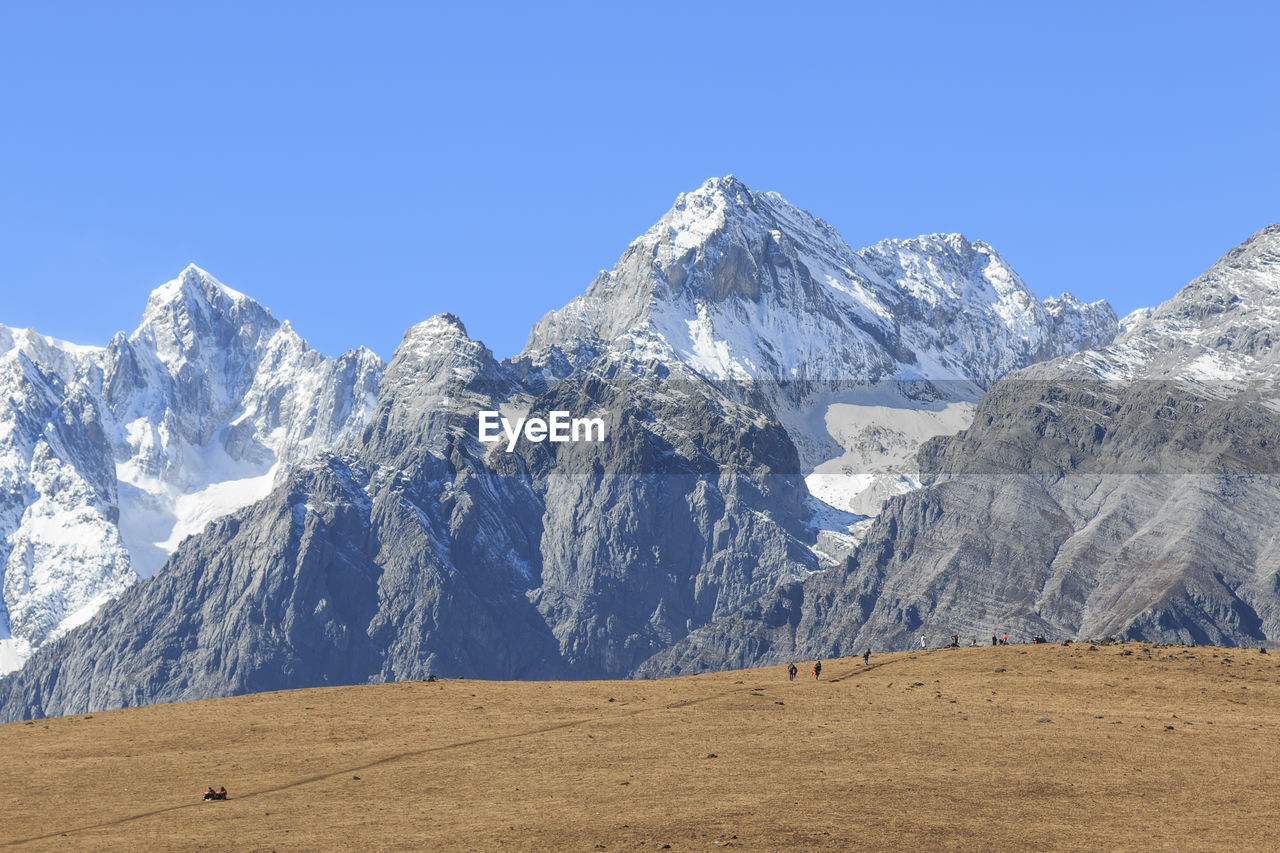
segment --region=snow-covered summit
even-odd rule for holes
[[[226,286],[195,265],[188,265],[179,276],[155,289],[148,298],[141,323],[129,340],[150,345],[164,363],[176,369],[189,362],[197,364],[211,347],[231,346],[242,351],[251,347],[262,334],[269,334],[280,326],[267,309],[245,295]]]

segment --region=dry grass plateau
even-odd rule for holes
[[[32,850],[739,850],[898,849],[989,850],[1280,850],[1280,654],[1237,648],[1083,644],[914,651],[829,661],[816,683],[805,661],[794,683],[778,667],[654,681],[545,683],[456,680],[290,691],[0,725],[0,779],[7,803],[0,815],[0,848]],[[208,785],[227,785],[231,800],[204,804],[199,794]]]

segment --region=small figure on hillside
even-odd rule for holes
[[[821,673],[822,667],[822,663],[819,659],[813,666],[813,670],[812,670],[815,680],[819,678]]]
[[[871,651],[869,647],[863,653],[864,662],[864,666],[869,664],[869,659]]]
[[[991,639],[991,645],[994,646],[998,645],[998,638],[994,633]]]
[[[224,800],[228,799],[228,792],[224,786],[219,788],[218,792],[214,795],[214,799],[219,800]]]
[[[207,787],[203,795],[203,800],[207,801],[215,799],[215,793],[211,786]]]
[[[1008,635],[1006,631],[1001,637],[1001,645],[1008,645]]]
[[[951,648],[959,648],[959,638],[958,634],[953,634],[951,642]]]
[[[798,672],[798,668],[794,662],[789,665],[788,670],[789,680],[794,680],[794,679]]]
[[[920,637],[920,643],[921,649],[926,649],[926,640],[925,635],[922,634]]]

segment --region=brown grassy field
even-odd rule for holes
[[[828,661],[818,683],[801,661],[801,676],[789,683],[781,667],[645,682],[514,683],[461,680],[291,691],[0,725],[0,778],[7,806],[0,813],[0,847],[30,850],[775,850],[788,849],[1101,850],[1280,850],[1280,653],[1204,647],[1075,644],[922,651]],[[202,803],[205,786],[227,785],[229,802]]]

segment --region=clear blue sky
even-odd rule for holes
[[[1068,289],[1085,299],[1108,298],[1120,313],[1165,299],[1251,232],[1280,218],[1280,15],[1265,3],[806,3],[798,13],[776,3],[521,4],[309,4],[7,3],[0,16],[0,322],[88,344],[135,327],[148,292],[192,261],[257,299],[329,355],[363,343],[387,359],[408,324],[450,310],[501,357],[518,351],[535,319],[578,294],[684,192],[711,176],[733,173],[755,189],[774,190],[836,226],[851,245],[952,230],[994,244],[1042,297]]]

